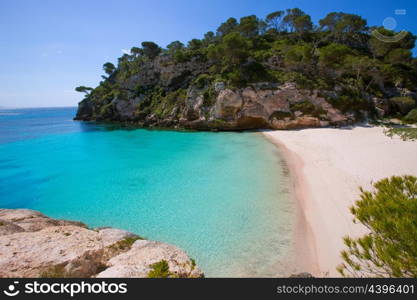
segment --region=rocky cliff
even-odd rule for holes
[[[123,230],[111,228],[102,228],[90,229],[80,222],[67,221],[51,219],[36,211],[24,209],[0,209],[0,277],[183,277],[203,277],[203,273],[183,251],[172,245],[143,239],[137,235]]]
[[[108,78],[103,88],[94,91],[80,102],[75,120],[90,120],[132,122],[145,127],[164,127],[185,128],[201,130],[235,130],[265,128],[282,129],[308,127],[318,127],[332,125],[341,125],[355,121],[355,114],[345,115],[335,108],[316,90],[299,89],[295,83],[280,84],[268,82],[260,82],[252,84],[244,88],[230,88],[223,82],[212,82],[205,73],[211,65],[195,60],[184,63],[174,63],[169,56],[159,56],[153,60],[142,63],[139,72],[127,78],[122,77],[116,72]],[[335,93],[322,93],[336,98]]]
[[[76,118],[78,120],[88,120],[133,122],[145,127],[165,127],[184,128],[202,130],[236,130],[265,128],[280,129],[285,129],[309,127],[320,127],[332,125],[336,126],[345,125],[356,120],[354,114],[345,115],[335,108],[315,91],[299,89],[294,84],[290,83],[279,85],[268,83],[258,83],[246,88],[236,89],[225,88],[222,82],[213,84],[214,95],[211,103],[206,103],[206,93],[209,88],[199,89],[193,86],[188,89],[182,99],[179,96],[177,105],[162,104],[158,110],[150,110],[144,114],[140,109],[140,104],[145,101],[144,97],[139,97],[124,99],[114,98],[107,104],[107,110],[103,111],[103,105],[97,105],[86,99],[80,103]]]
[[[174,64],[162,55],[150,62],[144,62],[139,72],[127,78],[120,78],[117,72],[108,78],[105,84],[100,86],[79,103],[75,120],[98,121],[111,121],[132,123],[145,127],[183,128],[201,130],[286,129],[312,127],[341,126],[360,121],[370,116],[382,117],[396,111],[395,105],[386,97],[376,97],[370,94],[365,94],[359,105],[350,103],[348,97],[342,95],[345,91],[341,85],[332,90],[321,90],[301,87],[293,81],[284,83],[260,82],[249,84],[245,87],[230,87],[224,82],[211,80],[205,72],[209,65],[197,62]],[[405,95],[415,97],[415,93],[406,90],[390,89],[390,97]]]

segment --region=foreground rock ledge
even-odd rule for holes
[[[150,277],[184,277],[188,278],[203,277],[203,273],[195,264],[194,260],[190,259],[185,252],[174,246],[164,243],[145,240],[134,234],[120,229],[106,228],[89,229],[83,223],[70,221],[52,219],[36,211],[25,209],[0,209],[0,277]]]

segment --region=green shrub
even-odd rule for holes
[[[204,92],[203,97],[203,106],[209,107],[213,105],[216,101],[216,93],[213,86],[211,86]]]
[[[414,108],[416,104],[414,99],[410,97],[393,97],[395,98],[391,98],[391,101],[395,106],[400,113],[404,115],[406,114]]]
[[[167,278],[173,275],[172,274],[171,272],[170,272],[168,263],[166,260],[162,260],[158,262],[151,265],[151,271],[149,271],[148,276],[148,278]]]
[[[130,249],[134,242],[138,240],[143,240],[143,238],[138,236],[136,237],[127,237],[121,240],[110,246],[112,248],[116,250],[125,250]]]
[[[184,102],[186,98],[187,92],[185,89],[178,89],[178,90],[168,93],[165,97],[166,102],[170,104],[176,104],[174,103]]]
[[[186,51],[182,50],[178,50],[174,52],[173,57],[174,61],[177,63],[183,63],[189,61],[191,57]]]
[[[357,112],[361,110],[365,110],[369,109],[369,102],[364,98],[354,95],[354,93],[350,93],[352,94],[347,94],[334,98],[329,98],[328,101],[336,108],[342,111],[343,112]]]
[[[408,127],[406,128],[402,127],[399,127],[395,128],[390,128],[384,131],[385,134],[390,137],[397,136],[398,136],[404,141],[411,140],[409,141],[417,140],[417,128],[412,128]]]
[[[303,67],[311,66],[312,61],[313,57],[313,51],[311,45],[307,44],[302,44],[300,45],[296,45],[289,47],[287,51],[285,53],[284,60],[286,65],[292,66]]]
[[[344,242],[348,249],[341,253],[344,263],[337,269],[343,276],[366,277],[417,277],[417,224],[416,220],[417,212],[417,178],[413,176],[394,176],[379,181],[374,184],[375,191],[366,191],[361,188],[360,198],[351,209],[355,221],[362,223],[370,231],[362,237],[356,239],[349,237],[344,237]]]
[[[282,81],[285,82],[295,82],[297,86],[298,87],[302,89],[314,89],[316,85],[315,79],[303,74],[299,72],[285,72],[282,77]]]
[[[145,88],[139,84],[137,84],[134,89],[134,92],[136,96],[139,96],[146,93],[146,88]]]
[[[242,87],[246,85],[247,83],[245,74],[243,74],[243,71],[239,68],[235,68],[234,70],[226,74],[229,82],[229,85],[233,87]]]
[[[100,109],[100,115],[104,117],[111,117],[111,116],[113,112],[113,103],[109,103],[105,105],[103,105]]]
[[[417,108],[416,108],[414,109],[413,109],[409,112],[408,113],[403,119],[404,122],[409,123],[417,123]]]
[[[348,47],[345,45],[334,43],[333,43],[319,49],[319,65],[323,66],[324,67],[337,68],[341,66],[343,62],[343,59],[352,52],[352,49]]]
[[[194,86],[195,84],[197,88],[201,89],[207,86],[212,80],[212,78],[207,74],[200,74],[194,81]]]
[[[195,269],[196,265],[196,263],[195,259],[191,258],[190,258],[192,269],[192,270]]]

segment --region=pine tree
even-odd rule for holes
[[[394,176],[390,178],[383,179],[374,184],[375,191],[366,191],[361,188],[360,200],[356,202],[351,211],[354,216],[354,221],[358,221],[367,227],[369,233],[360,238],[354,239],[350,237],[345,237],[344,242],[348,249],[341,252],[344,263],[338,267],[338,271],[344,276],[363,277],[417,277],[417,178],[413,176]]]

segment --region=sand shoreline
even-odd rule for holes
[[[270,142],[276,146],[285,165],[289,172],[289,194],[295,205],[295,211],[296,219],[294,225],[294,257],[297,264],[295,268],[299,273],[306,272],[319,276],[319,269],[317,263],[317,256],[314,236],[310,226],[307,221],[303,207],[303,201],[305,200],[308,193],[302,172],[303,162],[301,158],[296,153],[292,152],[279,140],[264,132],[262,132],[269,142]]]
[[[359,185],[369,190],[374,182],[384,177],[407,174],[417,176],[417,142],[405,141],[395,137],[389,138],[383,134],[383,128],[379,127],[363,126],[343,129],[325,128],[288,131],[266,131],[262,132],[265,137],[277,146],[289,170],[292,194],[295,199],[297,215],[295,234],[295,252],[298,269],[309,272],[318,277],[328,276],[332,277],[339,276],[336,270],[336,266],[341,263],[340,252],[344,247],[342,238],[346,235],[359,236],[366,232],[365,228],[359,224],[353,224],[349,208],[359,197]]]

